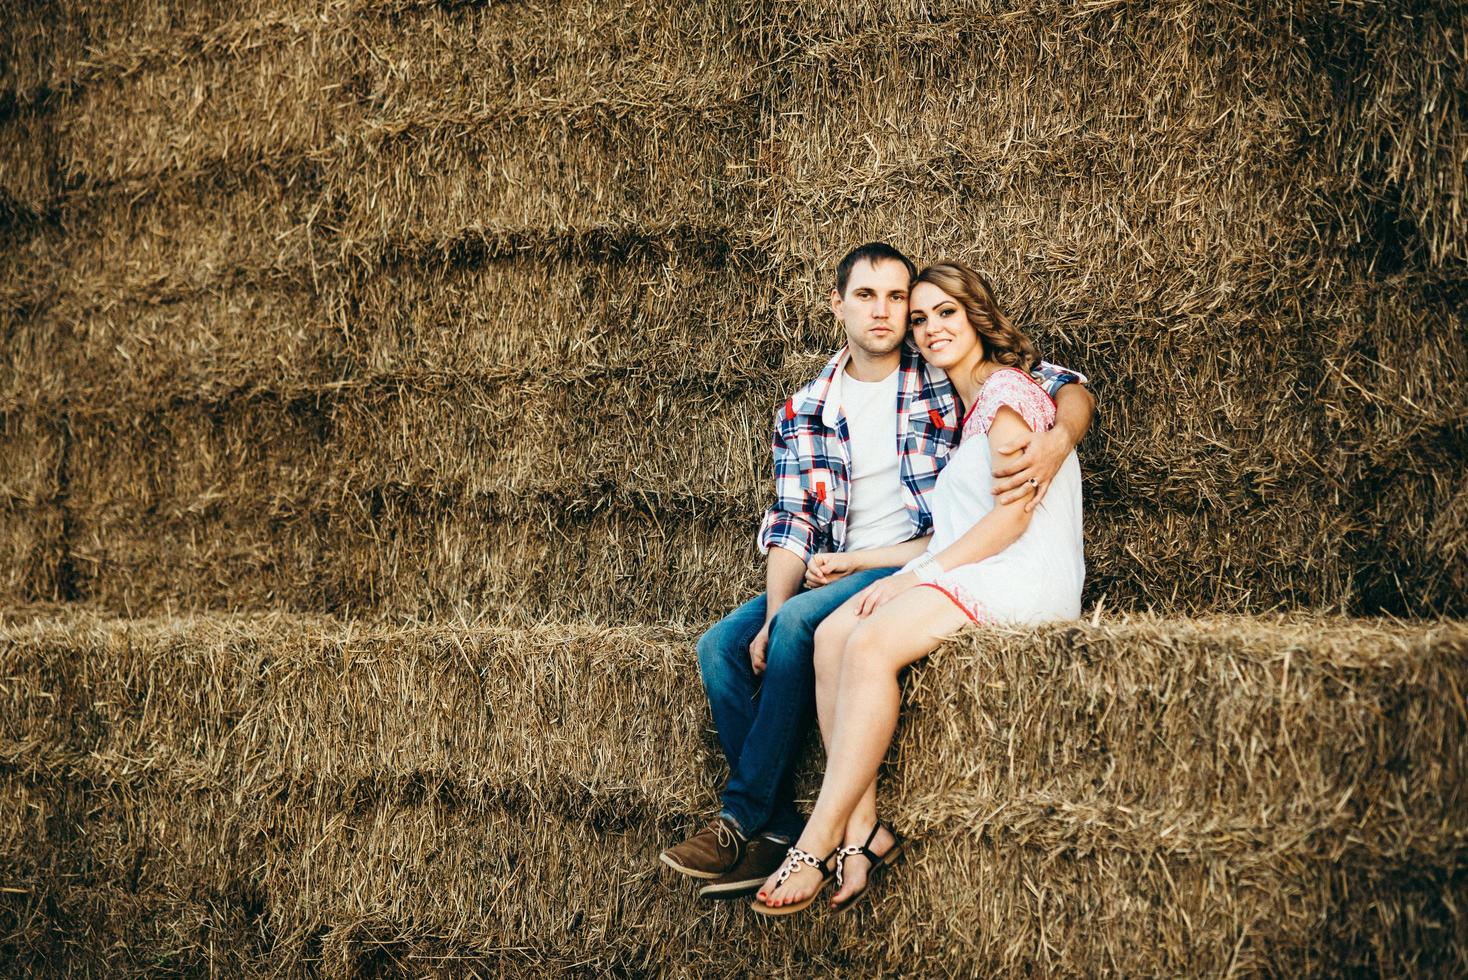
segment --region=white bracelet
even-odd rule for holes
[[[928,584],[937,580],[945,571],[934,555],[930,553],[925,555],[911,570],[917,577],[919,584]]]

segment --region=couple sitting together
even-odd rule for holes
[[[777,411],[774,439],[776,499],[759,532],[768,589],[717,623],[697,644],[703,681],[731,774],[719,816],[708,828],[661,854],[662,863],[705,882],[700,897],[726,898],[757,893],[754,910],[781,916],[807,908],[834,877],[833,908],[847,908],[864,893],[872,876],[900,856],[902,838],[878,820],[874,780],[897,725],[900,672],[969,623],[1027,624],[1079,616],[1084,573],[1080,468],[1073,449],[1089,426],[1094,407],[1084,377],[1043,362],[1032,342],[1004,315],[985,276],[955,261],[935,264],[918,273],[912,262],[888,244],[871,242],[847,255],[838,266],[830,305],[846,331],[847,346]],[[822,788],[808,821],[793,805],[791,772],[813,705],[828,757]]]

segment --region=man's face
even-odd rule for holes
[[[862,260],[852,269],[844,296],[832,289],[831,307],[844,326],[848,343],[872,356],[880,357],[892,353],[903,341],[907,325],[909,276],[907,268],[898,261],[881,261],[874,265]]]

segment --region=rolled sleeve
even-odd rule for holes
[[[767,554],[771,547],[781,547],[799,555],[807,562],[815,552],[819,534],[816,523],[806,507],[806,498],[801,479],[802,462],[798,453],[793,450],[782,428],[780,415],[777,411],[772,445],[775,483],[775,504],[766,512],[758,537],[758,547],[761,554]]]
[[[809,517],[802,513],[791,513],[776,506],[767,511],[758,538],[758,547],[761,554],[765,556],[772,547],[780,547],[798,555],[808,564],[816,549],[817,535]]]
[[[1088,384],[1088,378],[1080,373],[1061,366],[1042,361],[1036,368],[1032,375],[1046,391],[1053,400],[1065,385],[1073,383],[1084,385]]]

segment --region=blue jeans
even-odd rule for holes
[[[762,833],[794,842],[805,822],[795,808],[790,783],[791,769],[814,710],[813,636],[820,623],[852,595],[897,570],[889,567],[858,572],[825,586],[801,592],[786,602],[771,621],[765,671],[761,679],[751,668],[749,646],[765,622],[766,597],[763,593],[726,616],[700,638],[697,647],[702,678],[731,777],[722,798],[722,815],[732,820],[748,837]]]

